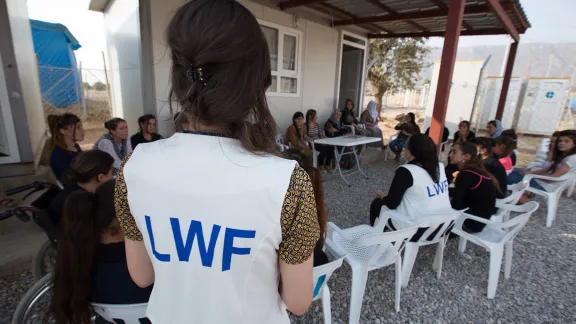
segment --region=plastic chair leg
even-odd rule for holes
[[[460,237],[459,239],[459,243],[458,250],[460,253],[464,253],[466,249],[466,245],[467,241],[465,238]]]
[[[331,313],[331,302],[330,291],[328,287],[328,285],[325,285],[323,289],[322,296],[323,314],[324,320],[324,324],[332,324]]]
[[[559,195],[561,194],[560,192],[558,196],[549,196],[548,199],[547,214],[546,227],[551,227],[556,217],[557,210],[559,201]]]
[[[574,188],[576,185],[576,181],[572,182],[568,187],[566,198],[567,196],[568,198],[572,196],[574,189]]]
[[[395,265],[395,308],[396,312],[399,312],[400,308],[400,304],[402,279],[402,258],[400,254],[397,257]]]
[[[499,278],[501,268],[503,253],[503,246],[494,248],[490,252],[490,262],[489,269],[488,288],[487,297],[492,300],[495,296]]]
[[[358,324],[360,318],[363,299],[368,273],[368,269],[364,267],[352,267],[352,285],[350,306],[349,321],[350,324]]]
[[[414,243],[408,242],[406,245],[404,255],[404,263],[402,267],[402,287],[406,288],[409,282],[410,277],[413,266],[418,253],[418,243]]]
[[[505,279],[509,279],[510,277],[512,264],[513,252],[513,239],[505,244],[505,272],[504,270]]]
[[[439,242],[437,248],[435,258],[433,264],[433,269],[437,271],[437,279],[441,278],[442,267],[443,263],[443,254],[445,246],[445,238],[442,238]]]

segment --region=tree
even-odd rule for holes
[[[106,85],[99,81],[98,81],[93,84],[93,88],[98,91],[102,91],[106,90]]]
[[[94,89],[93,88],[89,83],[85,82],[82,85],[83,89],[88,90]]]
[[[430,48],[425,45],[426,39],[420,38],[394,38],[390,39],[374,39],[370,41],[369,63],[374,60],[374,63],[368,72],[368,78],[371,84],[373,93],[378,103],[382,104],[382,99],[385,93],[389,92],[393,93],[401,89],[413,89],[419,77],[420,72],[426,65],[425,58],[430,52]]]

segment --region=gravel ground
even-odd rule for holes
[[[510,280],[505,280],[501,274],[496,297],[493,301],[486,298],[489,257],[486,251],[470,243],[465,254],[459,254],[457,250],[457,240],[450,241],[445,251],[442,278],[438,281],[431,267],[436,246],[422,247],[415,264],[409,286],[402,290],[400,313],[394,312],[394,270],[392,266],[371,272],[368,279],[360,323],[576,323],[576,217],[574,213],[576,203],[573,199],[563,197],[561,201],[558,217],[550,230],[545,227],[545,204],[535,213],[515,241],[512,274]],[[369,206],[375,189],[388,189],[395,167],[392,163],[383,161],[365,167],[370,179],[366,180],[359,175],[352,175],[350,189],[336,176],[328,176],[325,182],[326,199],[330,213],[330,220],[342,228],[367,223]],[[18,301],[33,282],[30,272],[26,271],[0,279],[0,324],[8,323]],[[351,273],[349,266],[345,264],[330,279],[329,284],[332,295],[332,314],[334,323],[346,323],[348,319],[348,307],[350,295]],[[292,323],[323,323],[321,302],[316,301],[305,316],[292,318]]]

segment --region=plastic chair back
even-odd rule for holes
[[[420,238],[418,242],[425,244],[430,244],[439,242],[441,238],[448,234],[452,228],[454,224],[456,219],[461,215],[462,211],[453,211],[453,212],[438,214],[433,214],[421,217],[414,221],[414,222],[418,224],[419,228],[426,228],[426,230]]]
[[[373,266],[378,267],[382,264],[387,264],[393,262],[396,258],[398,254],[404,246],[404,242],[413,236],[416,232],[418,228],[416,227],[389,232],[378,233],[367,235],[355,241],[356,245],[363,247],[370,246],[377,246],[372,255],[368,263],[368,266]]]
[[[516,205],[519,200],[524,193],[528,188],[529,186],[529,182],[527,181],[522,181],[520,182],[512,185],[508,185],[507,188],[511,193],[510,195],[506,197],[501,199],[496,199],[497,203],[504,204],[509,204]]]
[[[93,310],[104,319],[112,323],[121,324],[146,324],[151,323],[146,316],[147,303],[135,304],[120,305],[102,304],[93,303],[92,306]]]
[[[509,220],[501,224],[500,228],[507,231],[507,233],[503,240],[503,244],[515,238],[523,227],[525,226],[533,212],[539,208],[539,204],[535,201],[531,201],[523,205],[517,206],[510,206],[511,211],[522,213],[521,215],[516,216]]]
[[[319,266],[313,268],[313,281],[314,285],[313,292],[313,300],[316,300],[322,296],[321,292],[324,288],[329,280],[333,272],[341,266],[343,261],[346,256],[343,256],[338,259],[323,265]]]

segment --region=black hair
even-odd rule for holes
[[[472,139],[469,141],[476,144],[476,145],[481,147],[481,148],[486,150],[486,154],[489,155],[492,153],[493,142],[492,139],[485,137],[477,137]]]
[[[276,154],[275,136],[277,127],[268,107],[265,91],[272,85],[271,62],[267,42],[258,22],[252,13],[238,2],[229,0],[194,0],[185,2],[175,13],[166,30],[167,44],[170,50],[171,64],[169,100],[170,111],[174,111],[173,101],[179,106],[180,114],[175,122],[177,130],[188,124],[196,128],[202,125],[216,127],[229,136],[238,140],[247,151],[258,154],[263,153]]]
[[[292,121],[293,121],[292,124],[295,128],[298,138],[302,138],[301,137],[300,131],[295,121],[298,118],[304,118],[304,116],[302,112],[298,111],[293,114]]]
[[[457,125],[459,126],[463,124],[466,125],[468,130],[470,129],[470,122],[466,120],[462,120],[464,121],[459,121],[461,122]]]
[[[506,136],[511,138],[515,141],[517,141],[518,137],[516,131],[513,129],[507,129],[503,131],[502,130],[501,136]]]
[[[439,162],[438,157],[437,148],[433,141],[429,136],[422,134],[413,134],[408,140],[406,147],[414,157],[415,161],[428,173],[435,183],[440,182]]]
[[[119,230],[114,207],[114,194],[115,180],[110,180],[99,187],[95,193],[80,190],[72,193],[65,201],[63,217],[61,223],[61,232],[58,241],[58,247],[57,260],[53,278],[50,312],[57,324],[78,323],[91,323],[91,311],[89,299],[92,289],[93,266],[97,255],[97,250],[101,240],[101,234],[105,232],[117,234]]]
[[[102,174],[108,174],[113,167],[114,159],[106,152],[98,150],[82,151],[73,159],[70,165],[70,169],[66,171],[63,178],[63,182],[66,184],[83,183],[88,183],[99,175]]]
[[[75,137],[76,125],[81,122],[80,118],[73,114],[69,113],[64,114],[60,115],[51,114],[47,116],[47,120],[49,128],[50,133],[55,146],[65,149],[67,149],[65,141],[63,135],[59,131],[60,129],[64,129],[69,127],[73,127],[73,138]]]
[[[410,118],[411,123],[415,124],[416,122],[415,118],[415,114],[411,112],[407,113],[407,114]]]
[[[126,123],[126,121],[124,119],[116,117],[109,120],[104,123],[104,126],[109,132],[113,130],[116,130],[119,124],[122,123]]]
[[[345,111],[348,110],[347,105],[348,107],[348,103],[352,103],[352,109],[350,110],[354,109],[355,105],[353,100],[349,98],[348,97],[345,101],[344,108]]]
[[[487,171],[484,165],[483,158],[478,152],[476,144],[469,141],[468,142],[458,143],[454,144],[454,147],[458,146],[463,153],[471,156],[470,160],[466,162],[463,169],[469,168],[473,168],[479,170],[481,174],[488,177],[492,180],[493,184],[498,192],[502,193],[499,186],[499,182],[494,175]]]
[[[554,161],[550,169],[551,172],[555,172],[560,164],[561,165],[563,160],[567,157],[571,155],[576,154],[576,145],[572,149],[572,150],[568,152],[564,152],[560,151],[559,147],[560,137],[568,137],[576,144],[576,130],[565,130],[560,132],[559,133],[556,142],[554,150]]]
[[[497,128],[498,127],[496,121],[497,120],[492,120],[488,122],[488,124],[492,124],[493,126]]]
[[[140,131],[143,131],[142,127],[143,123],[146,127],[147,126],[150,120],[156,120],[156,117],[152,114],[147,114],[138,118],[138,124],[140,128]]]
[[[506,148],[503,153],[501,157],[501,158],[506,157],[511,155],[512,153],[517,147],[516,141],[512,138],[507,136],[500,136],[494,140],[493,145],[495,146],[500,145],[504,145]]]

